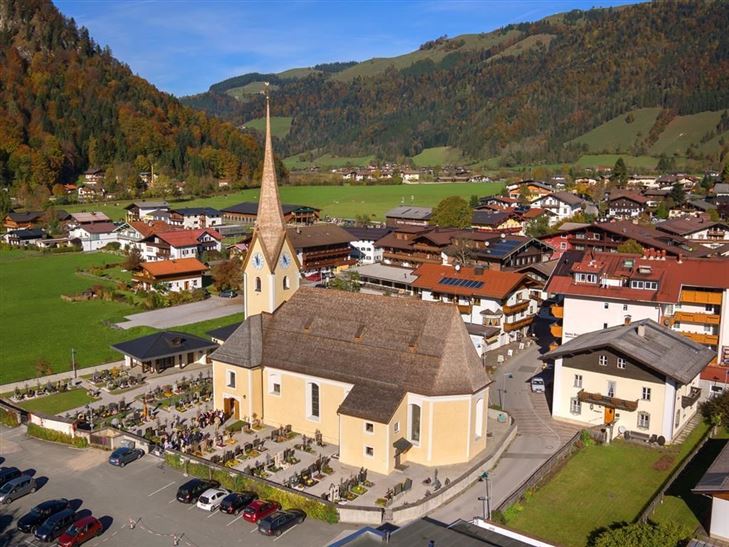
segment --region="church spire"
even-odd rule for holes
[[[255,228],[255,232],[263,245],[263,250],[270,265],[275,268],[274,262],[279,251],[286,234],[286,228],[277,185],[271,135],[269,96],[269,84],[265,83],[266,107],[266,132],[264,158],[259,202]]]

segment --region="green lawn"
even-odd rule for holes
[[[618,116],[604,123],[567,144],[586,144],[590,152],[601,153],[623,152],[627,151],[638,142],[646,138],[657,117],[661,110],[660,108],[641,108]],[[633,119],[630,124],[625,120],[630,114]]]
[[[355,156],[338,156],[327,153],[318,157],[311,161],[306,159],[306,153],[288,157],[284,159],[284,163],[288,169],[295,170],[300,170],[307,169],[311,167],[318,167],[326,169],[345,167],[365,167],[375,160],[375,155]]]
[[[80,407],[95,400],[85,389],[75,389],[69,391],[38,398],[25,402],[19,404],[20,407],[32,412],[38,412],[51,415],[57,415],[72,409]]]
[[[507,522],[509,526],[518,530],[538,536],[561,545],[574,546],[585,545],[591,532],[596,529],[616,523],[633,521],[654,495],[671,472],[692,449],[709,426],[701,423],[681,446],[658,449],[618,441],[606,446],[592,446],[578,451],[552,479],[532,494],[522,505],[523,509]],[[665,453],[674,457],[672,468],[661,472],[652,467]]]
[[[460,149],[446,146],[427,148],[412,158],[414,164],[419,167],[427,167],[451,165],[462,162],[463,158]]]
[[[321,208],[323,216],[342,218],[353,218],[362,213],[370,214],[373,219],[383,220],[386,211],[403,203],[421,206],[434,206],[443,198],[453,195],[458,195],[467,199],[472,195],[485,196],[499,193],[504,186],[500,183],[460,183],[454,184],[372,186],[281,186],[280,191],[283,203],[308,205]],[[185,207],[196,206],[209,206],[218,209],[244,201],[258,201],[259,189],[249,189],[225,195],[175,202],[173,206]],[[113,219],[123,219],[125,212],[123,207],[130,202],[118,202],[107,204],[85,204],[65,207],[69,212],[99,210],[104,212]]]
[[[271,116],[271,131],[273,136],[281,138],[285,137],[290,131],[292,121],[292,117]],[[265,118],[261,117],[244,123],[246,128],[254,129],[262,133],[265,133]]]
[[[684,157],[688,146],[694,144],[699,144],[702,137],[707,133],[715,128],[724,110],[720,111],[710,111],[689,115],[675,117],[666,127],[649,151],[653,155],[658,156],[662,154],[671,155],[675,153]]]
[[[75,348],[77,364],[80,368],[120,359],[120,355],[109,347],[113,344],[153,332],[153,328],[143,327],[125,330],[115,328],[110,325],[122,320],[123,316],[140,311],[127,304],[94,300],[69,303],[61,300],[60,294],[76,294],[95,284],[111,285],[112,282],[75,274],[77,269],[99,264],[121,261],[120,257],[99,253],[77,253],[50,255],[12,251],[0,252],[0,307],[3,311],[3,320],[0,326],[0,384],[36,377],[36,364],[39,359],[46,359],[55,373],[71,369],[70,350]],[[207,330],[241,320],[242,314],[175,328],[194,334],[202,334]]]
[[[622,157],[628,167],[648,169],[655,169],[658,159],[651,156],[633,156],[625,154],[587,154],[580,157],[575,165],[582,168],[589,167],[598,167],[600,166],[613,167],[618,158]]]

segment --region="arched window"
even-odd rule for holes
[[[420,441],[420,431],[421,409],[420,405],[414,404],[410,405],[410,440],[416,443]]]
[[[483,433],[483,421],[484,407],[484,403],[483,399],[479,399],[476,403],[476,407],[475,412],[476,412],[475,421],[475,437],[478,438],[482,437]]]
[[[257,292],[261,292],[262,290],[262,284],[261,279],[260,277],[256,277],[255,280],[255,291]]]
[[[308,383],[307,398],[307,413],[308,417],[313,418],[320,418],[320,410],[319,385],[315,383]]]
[[[290,282],[288,276],[284,276],[283,279],[283,288],[284,290],[288,290],[290,287]]]

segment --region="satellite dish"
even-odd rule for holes
[[[461,269],[461,265],[460,264],[456,264],[455,266],[455,270],[458,271],[462,270]]]
[[[618,431],[620,434],[624,434],[626,430],[625,426],[622,426],[622,425],[618,427]]]

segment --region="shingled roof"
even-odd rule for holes
[[[214,360],[248,368],[263,366],[334,380],[359,386],[342,404],[340,412],[387,423],[406,391],[428,396],[458,395],[475,393],[490,383],[456,306],[446,304],[302,287],[293,297],[270,315],[266,314],[249,317],[212,356]]]
[[[641,363],[647,367],[684,384],[690,383],[715,356],[715,352],[700,344],[649,319],[645,319],[626,325],[622,325],[592,332],[581,335],[567,342],[556,349],[540,357],[541,361],[588,352],[603,348],[611,348]],[[644,335],[638,334],[641,325],[644,329]]]
[[[182,353],[216,348],[217,344],[209,340],[186,333],[175,331],[165,331],[152,334],[117,344],[110,346],[118,351],[142,361],[161,358]]]
[[[729,443],[727,443],[703,476],[696,485],[692,491],[693,492],[708,494],[721,493],[725,493],[729,492]]]

